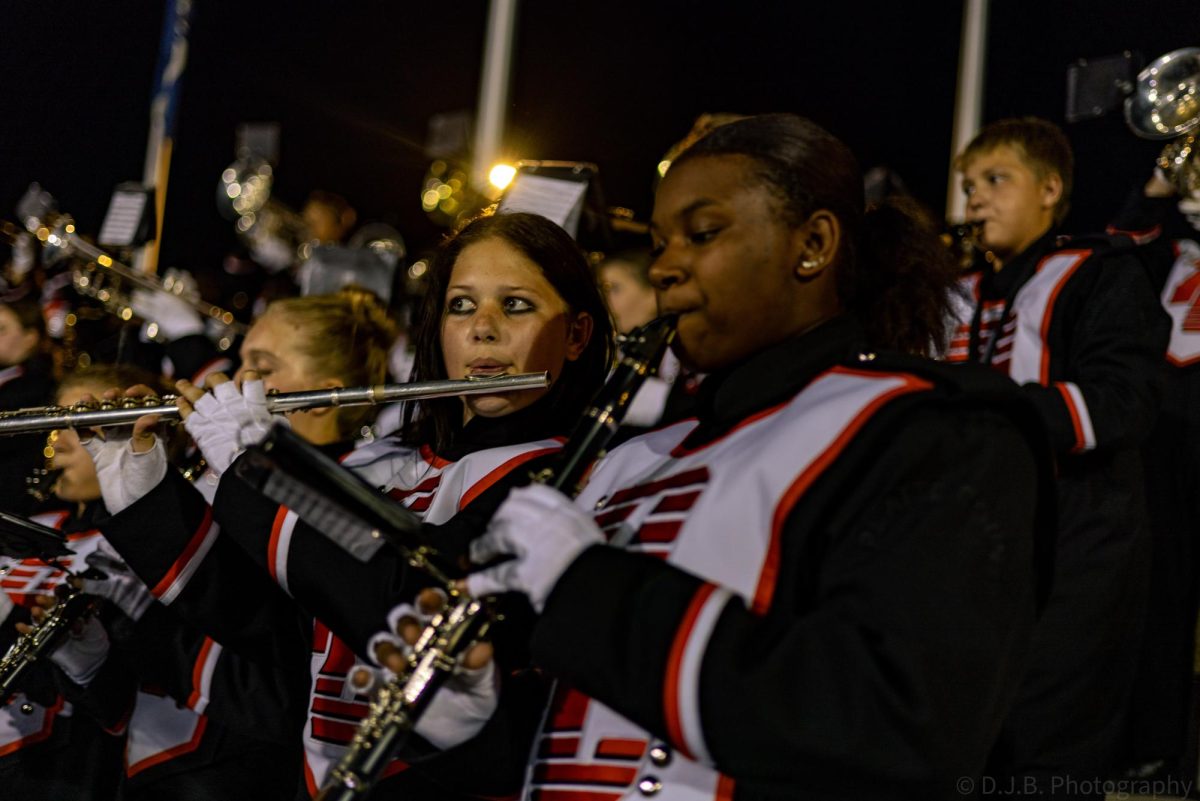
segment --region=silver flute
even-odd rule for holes
[[[541,372],[405,383],[267,394],[267,407],[270,412],[280,414],[322,407],[377,405],[403,401],[412,401],[454,396],[500,393],[549,387],[550,379],[548,372]],[[0,412],[0,436],[74,428],[95,428],[133,424],[142,415],[157,414],[165,421],[178,421],[182,414],[175,405],[176,395],[139,398],[124,398],[66,406],[47,406]]]

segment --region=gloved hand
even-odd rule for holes
[[[130,618],[135,621],[139,620],[154,600],[147,587],[108,543],[102,540],[96,550],[85,557],[85,562],[91,567],[105,574],[105,578],[79,578],[76,585],[85,593],[110,600]]]
[[[451,678],[435,694],[414,728],[415,732],[440,749],[444,750],[465,742],[479,733],[498,707],[499,683],[494,660],[474,669],[459,667]]]
[[[135,314],[149,324],[156,324],[159,337],[168,340],[175,340],[189,335],[205,333],[204,322],[199,312],[181,297],[166,291],[156,291],[145,289],[134,289],[130,297],[130,305]],[[180,284],[185,287],[184,294],[197,294],[196,280],[187,272],[172,268],[164,272],[164,285]]]
[[[143,452],[134,452],[131,437],[114,433],[110,430],[102,436],[98,434],[86,439],[81,439],[81,444],[93,459],[104,502],[110,514],[116,515],[150,492],[165,477],[168,463],[163,441],[152,434],[143,435],[154,438],[153,446]]]
[[[88,617],[77,630],[71,630],[49,657],[51,662],[57,665],[71,681],[82,687],[87,687],[99,671],[108,655],[110,645],[107,633],[100,621],[93,617]]]
[[[15,606],[12,600],[5,591],[0,590],[0,623],[4,622]]]
[[[478,565],[498,556],[508,554],[516,558],[470,575],[466,580],[469,593],[477,597],[511,591],[525,593],[537,612],[541,612],[552,589],[571,562],[589,546],[605,542],[603,534],[590,516],[557,490],[544,485],[536,484],[513,490],[495,514],[485,534],[470,544],[470,559]]]
[[[459,664],[454,673],[435,694],[414,728],[416,732],[436,747],[444,750],[464,742],[477,734],[495,712],[499,695],[498,675],[488,649],[486,661],[477,667],[467,667],[462,663],[471,661],[470,655]],[[388,630],[372,637],[367,649],[377,666],[378,645],[386,645],[407,655],[412,649],[405,638],[392,633],[404,631],[406,626],[418,630],[429,623],[435,613],[421,610],[410,604],[399,604],[388,615]],[[383,682],[392,680],[396,674],[386,667],[375,667],[357,664],[350,672],[351,685],[360,693],[370,692]],[[392,658],[389,664],[398,665]],[[416,639],[410,630],[409,637]]]
[[[219,383],[213,382],[213,390],[193,400],[189,396],[197,394],[196,387],[183,380],[176,385],[194,407],[184,420],[185,427],[200,448],[210,468],[220,476],[245,448],[262,440],[273,424],[283,418],[276,418],[268,411],[264,386],[262,380],[245,380],[241,389],[233,381],[223,380]]]

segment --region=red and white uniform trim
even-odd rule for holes
[[[552,439],[479,451],[453,463],[440,458],[427,449],[417,450],[382,440],[354,451],[341,462],[428,521],[441,524],[455,515],[460,508],[513,470],[535,458],[561,449],[562,440]],[[314,621],[314,649],[311,666],[310,707],[304,733],[304,767],[306,787],[313,796],[348,748],[359,721],[367,714],[369,698],[355,693],[345,678],[356,661],[352,650],[318,621]],[[271,554],[277,582],[286,589],[287,553],[282,532],[291,513],[282,508],[275,525],[281,530],[279,547]],[[404,770],[408,764],[396,759],[385,769],[384,778]]]
[[[1012,315],[1017,319],[1017,328],[1009,374],[1018,383],[1036,383],[1049,387],[1049,365],[1050,355],[1047,339],[1057,297],[1070,278],[1091,254],[1092,250],[1066,250],[1057,252],[1045,258],[1039,263],[1035,274],[1018,292],[1012,304]]]
[[[1200,245],[1191,240],[1180,240],[1175,243],[1176,259],[1165,283],[1161,297],[1162,305],[1173,321],[1167,355],[1168,362],[1180,368],[1200,362]]]
[[[614,450],[598,467],[577,503],[596,512],[597,523],[617,542],[655,546],[667,561],[708,581],[695,595],[676,631],[663,679],[663,712],[670,743],[659,746],[678,749],[680,756],[658,766],[649,762],[654,737],[603,704],[561,687],[548,713],[531,762],[526,801],[604,801],[641,798],[637,783],[653,775],[663,787],[654,797],[671,801],[712,801],[731,797],[734,781],[716,771],[704,736],[699,681],[704,655],[722,612],[735,594],[760,614],[770,608],[778,575],[783,524],[799,500],[882,406],[897,397],[929,389],[930,383],[914,376],[835,368],[819,376],[791,400],[747,418],[721,438],[689,451],[681,445],[697,421],[686,421],[639,437]]]
[[[203,715],[209,703],[213,676],[222,653],[222,647],[210,638],[206,638],[194,664],[192,676],[193,688],[185,706],[180,706],[171,698],[143,691],[138,691],[128,730],[128,743],[126,751],[126,773],[131,777],[144,770],[195,750],[200,746],[208,721]]]
[[[212,510],[209,506],[199,526],[181,555],[154,587],[150,588],[153,596],[165,605],[171,604],[183,590],[200,566],[208,552],[214,544],[219,533],[219,526],[213,519]]]
[[[299,518],[297,514],[284,506],[280,506],[273,524],[269,545],[269,558],[268,567],[271,575],[282,589],[290,595],[290,590],[288,584],[287,563],[294,530]]]
[[[672,741],[680,744],[682,752],[691,759],[711,765],[712,759],[705,744],[699,713],[699,681],[700,669],[710,636],[722,611],[733,596],[728,590],[707,583],[696,595],[677,633],[670,658],[664,684],[664,699],[668,732]]]
[[[1097,443],[1092,421],[1081,391],[1076,384],[1069,382],[1056,382],[1054,385],[1062,395],[1072,422],[1075,433],[1076,442],[1071,451],[1076,453],[1095,449]]]
[[[55,719],[70,717],[73,713],[72,705],[60,697],[48,707],[34,703],[19,692],[9,704],[0,708],[0,758],[45,740],[52,735]],[[33,606],[36,594],[50,594],[65,581],[67,575],[64,570],[46,565],[34,560],[16,560],[0,556],[0,590],[7,594],[15,605]],[[104,538],[97,530],[69,534],[66,541],[73,554],[61,560],[63,566],[74,573],[87,569],[86,557],[98,548]],[[32,516],[33,521],[59,530],[69,516],[68,512],[56,512]],[[19,711],[26,703],[33,710],[28,714]]]

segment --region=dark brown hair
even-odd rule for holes
[[[605,379],[612,362],[613,333],[608,313],[581,248],[559,225],[543,217],[526,213],[507,213],[475,218],[442,244],[431,262],[428,285],[414,334],[415,358],[412,380],[421,381],[447,378],[441,339],[442,320],[445,312],[445,298],[455,261],[466,247],[495,237],[511,245],[540,268],[544,276],[566,304],[571,314],[587,313],[593,321],[592,336],[578,359],[566,362],[548,394],[539,402],[564,434],[568,432]],[[462,403],[456,398],[433,400],[405,410],[406,438],[415,444],[428,444],[437,452],[451,446],[462,427]]]

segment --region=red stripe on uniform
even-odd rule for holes
[[[531,801],[619,801],[624,796],[620,793],[615,793],[580,790],[560,790],[534,789],[531,796]]]
[[[425,461],[432,466],[439,469],[450,466],[453,462],[444,459],[436,455],[428,445],[422,445],[420,449],[420,454]]]
[[[638,507],[635,505],[628,505],[623,507],[605,512],[595,517],[595,521],[598,526],[603,528],[613,524],[622,522]]]
[[[357,729],[357,724],[312,717],[311,724],[312,736],[325,741],[338,744],[346,744],[351,741]]]
[[[1075,263],[1062,275],[1052,291],[1047,301],[1040,331],[1040,335],[1043,346],[1039,373],[1040,377],[1040,383],[1044,386],[1049,386],[1049,363],[1050,355],[1048,343],[1048,334],[1055,304],[1058,295],[1071,276],[1086,260],[1092,253],[1091,248],[1081,250],[1065,250],[1056,252],[1053,256],[1074,255],[1078,257]]]
[[[679,703],[679,679],[685,650],[699,614],[705,603],[716,589],[715,585],[706,583],[699,588],[689,605],[678,628],[670,651],[664,683],[664,715],[669,739],[690,759],[694,759],[684,738]]]
[[[510,459],[487,474],[484,478],[477,482],[464,493],[458,505],[459,510],[463,509],[484,492],[517,467],[533,459],[561,450],[561,446],[545,448],[520,454]]]
[[[193,666],[192,677],[192,689],[187,702],[188,707],[194,709],[202,695],[203,671],[215,642],[206,635],[198,656]]]
[[[551,757],[571,757],[577,754],[580,737],[543,737],[539,744],[538,756],[542,758]]]
[[[643,524],[637,533],[634,542],[653,543],[673,543],[682,527],[682,521],[666,521],[664,522],[650,522]]]
[[[776,413],[786,406],[791,401],[787,401],[760,411],[744,419],[724,434],[695,448],[685,448],[682,443],[674,447],[671,452],[672,456],[678,458],[697,453],[714,445],[728,438],[738,431]]]
[[[700,495],[702,491],[697,490],[689,492],[676,494],[663,497],[651,513],[681,512],[688,511],[694,504],[696,500]]]
[[[706,483],[709,478],[709,473],[706,467],[697,467],[660,480],[618,491],[610,498],[609,506],[614,506],[656,494],[664,490]]]
[[[268,570],[272,579],[278,582],[276,559],[282,527],[289,511],[287,507],[281,505],[278,510],[273,521],[268,545],[267,564]]]
[[[45,708],[45,722],[41,730],[6,745],[0,747],[0,758],[22,748],[45,740],[51,735],[54,721],[64,704],[63,696],[58,696],[52,706]]]
[[[557,692],[547,719],[545,731],[581,730],[590,700],[587,696],[571,688],[566,688]]]
[[[647,740],[636,739],[604,738],[599,741],[595,750],[595,757],[599,758],[636,760],[641,758],[647,745]]]
[[[773,515],[770,545],[763,565],[750,611],[763,614],[770,606],[778,577],[782,526],[798,500],[841,452],[869,419],[884,405],[899,396],[933,388],[931,383],[911,375],[902,374],[890,376],[903,379],[904,384],[881,395],[861,410],[826,449],[788,488]],[[879,378],[881,374],[840,367],[835,367],[828,372]]]
[[[627,786],[634,781],[637,775],[637,769],[603,765],[586,765],[551,763],[538,764],[534,770],[533,781],[541,784],[556,783],[580,783],[623,786]]]
[[[732,801],[735,784],[735,780],[723,774],[719,776],[717,789],[714,801]]]
[[[207,717],[199,716],[192,738],[188,742],[162,752],[129,766],[126,773],[129,778],[142,771],[181,755],[194,751],[199,745],[207,725]]]
[[[357,720],[364,717],[368,708],[367,704],[363,703],[350,702],[320,697],[314,697],[312,701],[312,711],[316,713],[339,716]]]
[[[1072,452],[1080,452],[1085,449],[1086,445],[1084,433],[1081,419],[1073,398],[1065,386],[1060,381],[1054,384],[1062,396],[1071,419],[1076,444],[1072,447]]]
[[[158,583],[151,590],[152,595],[159,597],[167,591],[175,580],[181,573],[202,544],[212,525],[212,507],[206,507],[205,514],[199,526],[186,546],[184,551]]]

